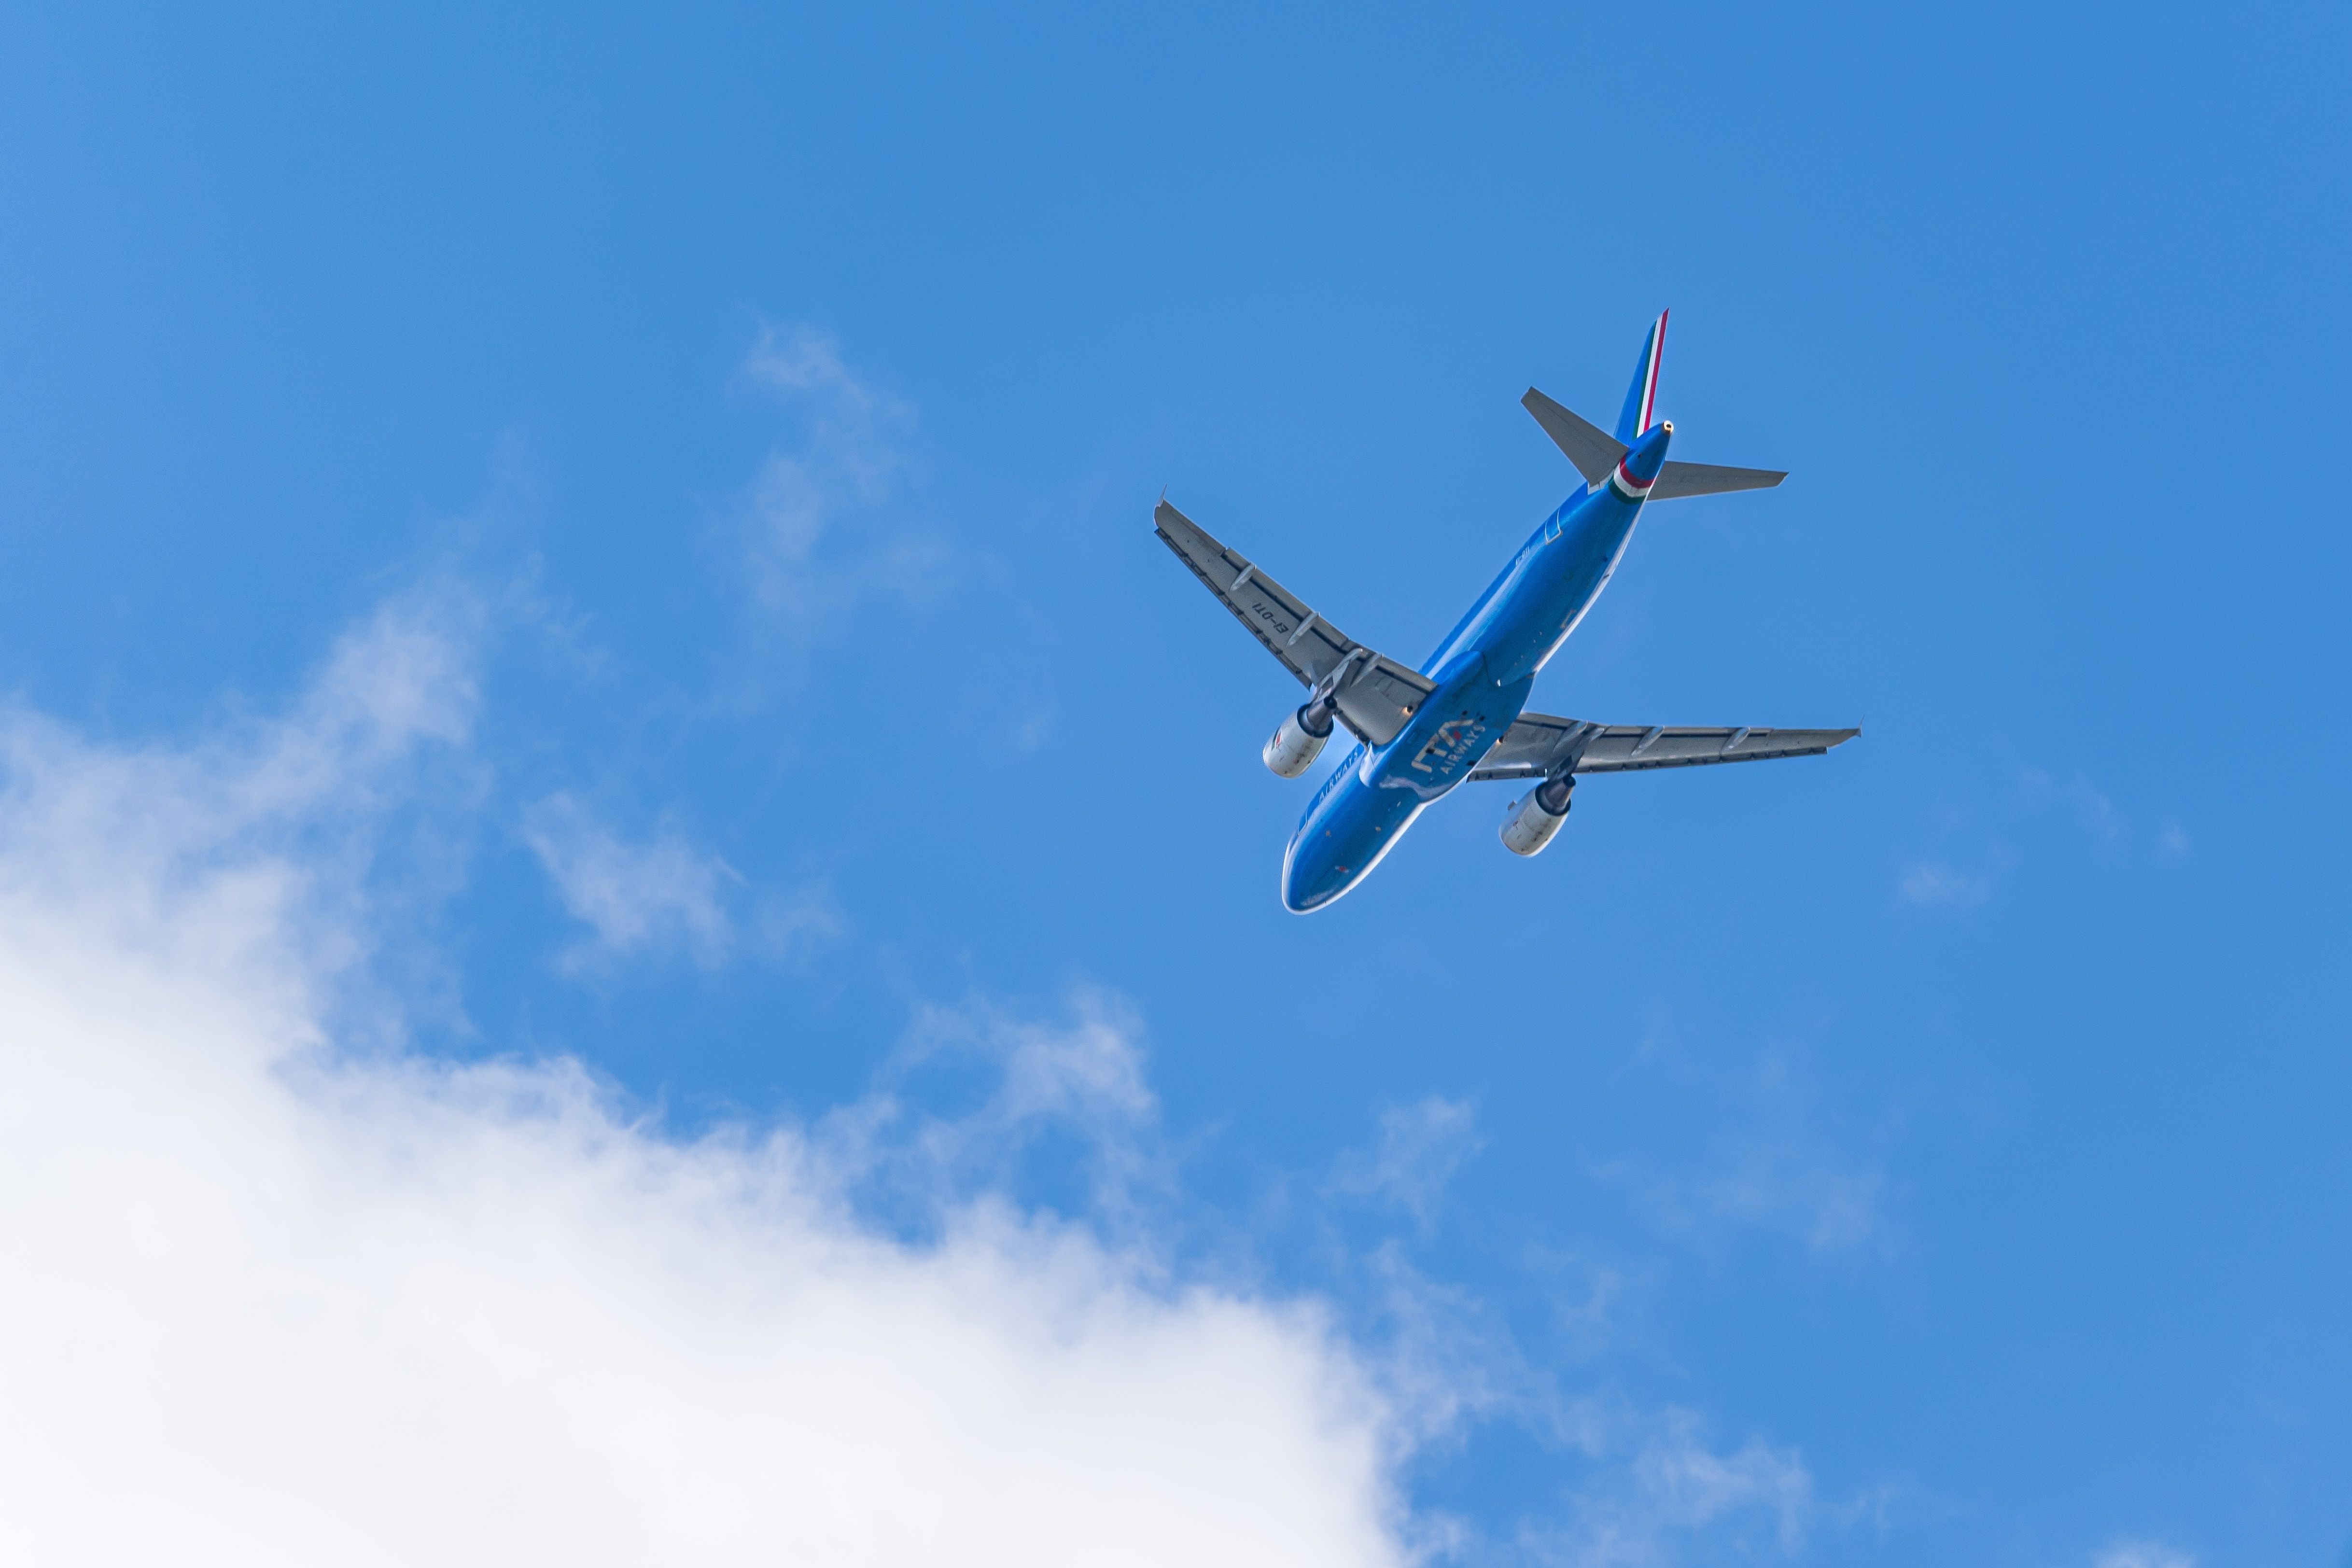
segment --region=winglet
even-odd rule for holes
[[[1644,338],[1643,348],[1614,435],[1619,442],[1630,447],[1654,422],[1655,400],[1668,313],[1663,310]]]

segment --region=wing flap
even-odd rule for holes
[[[1377,746],[1392,739],[1434,685],[1416,672],[1348,637],[1250,562],[1226,547],[1163,500],[1155,510],[1155,531],[1242,624],[1305,686],[1329,691],[1341,719],[1359,738]]]
[[[1820,755],[1859,734],[1859,728],[1813,729],[1610,725],[1525,712],[1469,776],[1474,780],[1541,778],[1562,769],[1578,773],[1623,772]]]
[[[1363,650],[1366,658],[1336,691],[1334,700],[1343,721],[1360,738],[1377,746],[1394,739],[1433,687],[1432,682],[1367,648]]]

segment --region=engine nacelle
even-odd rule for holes
[[[1314,763],[1333,733],[1333,722],[1329,705],[1312,703],[1303,706],[1288,716],[1265,743],[1262,754],[1266,767],[1279,777],[1297,778]]]
[[[1499,834],[1505,847],[1521,857],[1531,857],[1541,851],[1554,837],[1564,822],[1570,810],[1573,779],[1564,778],[1546,781],[1511,805]]]

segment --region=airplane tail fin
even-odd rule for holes
[[[1663,311],[1646,335],[1635,374],[1614,434],[1618,443],[1630,447],[1654,422],[1655,399],[1668,312]]]
[[[1646,335],[1635,375],[1613,438],[1531,386],[1521,402],[1596,490],[1655,424],[1656,392],[1667,317],[1663,311]],[[1787,478],[1783,471],[1732,468],[1666,460],[1645,493],[1650,500],[1769,488]]]

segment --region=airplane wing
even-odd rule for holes
[[[1349,638],[1297,598],[1162,500],[1155,510],[1155,531],[1202,583],[1302,683],[1315,689],[1328,685],[1341,721],[1360,739],[1375,746],[1391,741],[1435,686],[1419,673]]]
[[[1524,712],[1469,776],[1473,780],[1543,778],[1561,769],[1581,774],[1711,764],[1821,754],[1860,733],[1858,729],[1798,729],[1611,725]]]

